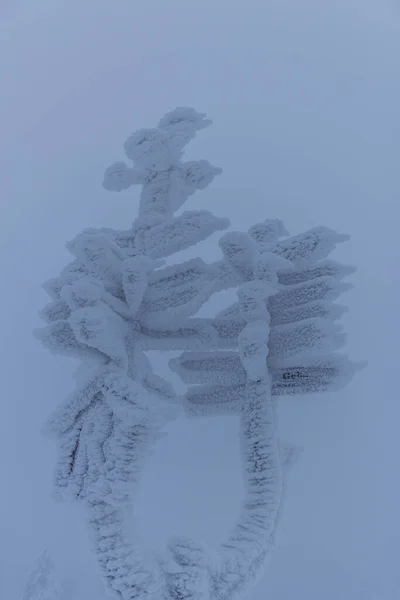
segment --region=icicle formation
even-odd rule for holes
[[[59,440],[59,457],[55,480],[56,495],[83,501],[88,509],[88,519],[98,563],[109,591],[122,600],[200,600],[229,598],[246,587],[249,578],[258,573],[272,541],[282,497],[281,467],[290,464],[297,451],[278,445],[273,398],[277,396],[322,391],[341,386],[351,377],[355,366],[335,352],[345,341],[335,321],[343,310],[333,302],[348,286],[339,281],[352,270],[326,259],[336,243],[347,239],[325,228],[316,228],[290,239],[280,220],[267,220],[252,227],[247,233],[229,232],[219,240],[223,258],[210,265],[198,258],[165,267],[162,259],[194,245],[230,225],[229,221],[202,210],[174,214],[196,190],[202,190],[222,171],[203,160],[182,162],[184,146],[211,122],[191,108],[179,108],[162,117],[157,128],[138,130],[123,145],[132,166],[119,162],[106,169],[104,184],[107,190],[122,191],[137,183],[142,186],[138,217],[129,230],[86,229],[67,245],[74,259],[45,287],[53,301],[40,313],[48,325],[36,334],[51,351],[82,359],[75,390],[49,419],[48,430]],[[127,538],[126,509],[134,505],[134,492],[146,459],[166,423],[177,415],[181,403],[189,414],[239,414],[242,422],[243,467],[247,484],[247,499],[241,516],[228,541],[221,547],[221,562],[210,568],[205,550],[196,541],[171,539],[166,556],[154,562],[144,557],[137,537]],[[148,350],[184,350],[170,365],[190,386],[184,398],[177,398],[172,385],[154,373],[147,355]],[[196,313],[214,292],[228,288],[238,288],[238,302],[220,312],[214,319],[196,318]]]

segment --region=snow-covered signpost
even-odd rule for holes
[[[163,259],[229,227],[229,221],[202,210],[174,214],[194,192],[204,189],[221,171],[203,160],[182,162],[183,148],[209,121],[191,108],[178,108],[163,117],[156,128],[138,130],[123,145],[132,167],[120,162],[105,170],[104,188],[120,192],[137,183],[142,186],[138,215],[131,228],[121,232],[105,228],[85,230],[67,245],[74,258],[58,277],[45,284],[52,301],[41,313],[48,325],[37,333],[44,344],[54,352],[82,358],[75,391],[49,419],[48,428],[59,440],[59,458],[55,481],[58,496],[79,499],[86,505],[93,545],[105,583],[112,594],[121,599],[229,599],[243,594],[260,572],[272,545],[282,502],[286,467],[292,460],[296,450],[280,443],[277,432],[276,401],[283,394],[302,394],[337,389],[349,381],[356,367],[336,351],[346,340],[335,322],[343,310],[333,302],[348,286],[340,281],[353,270],[326,258],[338,243],[348,239],[320,226],[296,237],[289,237],[281,221],[273,218],[252,226],[248,232],[228,232],[219,239],[222,258],[209,265],[200,258],[165,267]],[[189,415],[237,414],[240,418],[246,495],[242,510],[231,534],[211,560],[205,549],[194,540],[170,538],[165,556],[148,560],[126,522],[127,509],[133,508],[141,470],[164,425],[183,410]],[[177,397],[171,384],[155,374],[146,353],[149,349],[183,351],[170,365],[190,385],[183,398]],[[196,313],[212,294],[226,288],[237,289],[237,302],[212,318],[196,318]]]

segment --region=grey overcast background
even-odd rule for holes
[[[399,600],[399,396],[400,272],[399,268],[400,128],[400,5],[393,0],[204,0],[197,2],[186,0],[1,0],[0,5],[0,111],[1,128],[0,276],[1,394],[0,597],[5,600],[20,600],[25,580],[41,550],[47,546],[55,560],[67,600],[106,600],[89,548],[80,507],[54,503],[50,493],[56,446],[42,437],[41,428],[49,412],[72,390],[73,361],[48,354],[31,335],[40,322],[36,312],[48,301],[40,284],[57,273],[70,258],[63,244],[86,226],[126,227],[136,214],[138,189],[120,195],[107,192],[100,187],[105,167],[123,157],[122,143],[133,129],[155,125],[162,114],[180,104],[208,112],[215,122],[189,146],[189,156],[208,159],[225,170],[209,189],[192,197],[186,208],[206,208],[231,219],[233,228],[242,229],[267,217],[281,217],[292,234],[321,223],[353,237],[336,252],[336,258],[359,267],[352,279],[355,287],[341,300],[351,308],[342,320],[349,335],[346,350],[355,360],[368,359],[368,367],[341,393],[281,401],[281,435],[305,448],[291,475],[279,545],[251,600]],[[174,423],[150,463],[141,490],[138,514],[144,539],[150,548],[161,547],[170,533],[202,535],[216,544],[235,519],[242,493],[236,420],[215,420]],[[207,259],[217,252],[215,237],[203,248]]]

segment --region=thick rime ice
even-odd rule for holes
[[[209,298],[216,287],[215,281],[217,274],[213,268],[198,258],[190,261],[169,267],[155,272],[149,280],[149,284],[144,295],[141,310],[142,322],[150,327],[160,324],[162,326],[165,322],[166,316],[182,318],[195,314]]]
[[[273,366],[269,368],[272,381],[272,396],[297,395],[338,391],[347,385],[351,380],[355,372],[364,366],[364,362],[356,365],[345,356],[337,354],[328,357],[303,358],[301,366],[294,360],[285,360],[286,367]],[[185,410],[189,416],[231,415],[239,414],[244,398],[244,377],[240,382],[234,385],[193,385],[184,396]],[[184,373],[185,380],[191,383],[200,382],[200,378],[196,377],[197,372]]]
[[[200,600],[208,600],[209,596],[208,567],[208,562],[205,548],[198,542],[189,538],[183,538],[171,537],[168,542],[166,558],[162,557],[160,561],[166,584],[165,597],[174,600],[183,600],[187,599]]]
[[[215,217],[212,213],[202,210],[203,211],[188,211],[183,213],[178,217],[167,219],[162,223],[154,225],[151,229],[146,230],[144,237],[144,241],[145,249],[151,257],[156,258],[165,257],[177,252],[188,248],[205,239],[217,231],[223,230],[229,226],[229,219]]]
[[[316,262],[302,268],[298,268],[294,269],[290,268],[279,272],[279,283],[286,285],[292,285],[305,282],[320,277],[324,277],[328,276],[333,277],[339,280],[351,274],[356,270],[354,267],[343,265],[332,260],[327,259]]]
[[[348,241],[349,235],[339,234],[325,227],[316,227],[304,233],[277,243],[271,250],[289,260],[296,266],[303,264],[307,264],[311,261],[315,261],[326,258],[335,247],[337,243]]]
[[[229,537],[222,545],[222,559],[217,568],[212,568],[212,589],[214,597],[220,599],[237,597],[253,585],[261,573],[264,560],[271,549],[283,494],[282,458],[277,433],[276,411],[271,397],[269,376],[259,381],[248,381],[246,385],[245,400],[240,412],[243,467],[246,491],[241,513]]]
[[[243,365],[250,380],[257,380],[265,378],[268,374],[267,362],[269,333],[269,322],[260,320],[249,323],[240,333],[238,337],[239,347],[239,354]]]
[[[299,395],[338,389],[349,381],[357,367],[344,356],[334,353],[346,340],[336,323],[345,308],[332,302],[351,286],[340,281],[354,270],[326,258],[336,245],[347,238],[321,226],[291,238],[280,219],[268,219],[251,227],[248,232],[228,232],[219,239],[223,258],[207,265],[200,257],[166,267],[162,259],[193,246],[229,226],[229,221],[201,209],[174,215],[192,194],[207,187],[222,170],[203,160],[182,162],[184,147],[211,121],[191,108],[180,107],[164,115],[157,127],[138,130],[126,139],[124,151],[132,166],[119,161],[105,171],[103,187],[120,192],[134,185],[142,185],[137,219],[127,231],[87,228],[66,245],[74,260],[44,286],[52,301],[40,312],[46,326],[36,334],[51,351],[82,359],[76,378],[76,390],[52,413],[46,431],[57,438],[59,447],[55,481],[56,497],[79,499],[87,508],[88,522],[100,571],[111,594],[123,600],[227,600],[245,592],[259,574],[272,546],[283,499],[284,477],[301,450],[278,440],[275,404],[280,395]],[[242,464],[246,491],[242,511],[228,538],[214,555],[194,540],[170,538],[165,554],[151,561],[143,550],[127,512],[134,509],[135,490],[145,463],[167,422],[179,416],[182,406],[187,415],[238,415],[241,423]],[[152,349],[182,352],[169,365],[189,387],[183,396],[178,398],[172,385],[154,372],[146,352]],[[230,288],[237,290],[237,301],[211,318],[196,318],[197,312],[215,292]]]
[[[222,172],[220,168],[214,167],[204,160],[182,163],[181,159],[185,145],[196,136],[196,131],[202,129],[211,123],[202,113],[198,113],[192,109],[182,107],[176,109],[160,120],[158,127],[154,129],[141,129],[132,134],[125,142],[124,149],[127,156],[133,163],[132,169],[122,162],[116,163],[106,170],[103,185],[107,190],[122,191],[135,184],[142,184],[142,190],[139,217],[155,212],[163,216],[170,214],[184,204],[187,198],[198,190],[202,190],[212,181],[214,177]]]
[[[238,281],[248,281],[253,278],[258,252],[255,244],[248,234],[240,232],[231,232],[224,235],[220,240],[219,244],[226,262],[233,271],[237,273]]]
[[[303,355],[317,354],[315,355],[325,354],[330,350],[334,351],[340,348],[345,342],[345,335],[342,333],[341,326],[329,322],[323,319],[308,319],[300,322],[277,326],[271,329],[270,340],[269,338],[270,350],[269,359],[274,362],[279,361],[296,356],[301,363]]]
[[[280,237],[289,235],[283,223],[280,219],[266,219],[264,222],[253,225],[248,231],[250,235],[258,244],[260,248],[267,250],[278,241]]]
[[[208,358],[207,353],[184,353],[178,358],[170,362],[171,366],[182,378],[186,384],[200,384],[191,386],[184,396],[184,405],[187,414],[192,416],[225,415],[232,415],[239,414],[240,408],[244,400],[244,386],[246,378],[245,371],[236,352],[217,352]],[[312,356],[302,357],[300,364],[295,358],[284,360],[284,367],[277,364],[273,366],[269,365],[269,371],[272,381],[272,396],[291,395],[297,395],[329,391],[337,391],[349,383],[354,374],[362,365],[355,365],[345,355],[333,354],[329,356]]]

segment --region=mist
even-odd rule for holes
[[[350,308],[342,321],[349,338],[345,351],[355,360],[368,360],[368,365],[345,390],[337,393],[282,400],[280,407],[281,436],[305,448],[290,477],[278,546],[252,599],[394,600],[400,597],[397,554],[400,541],[398,465],[398,425],[400,413],[395,385],[399,352],[400,256],[398,247],[400,126],[400,4],[386,0],[337,0],[328,4],[310,0],[249,0],[245,3],[204,0],[200,3],[178,1],[42,0],[3,2],[0,6],[1,231],[0,235],[2,290],[0,300],[2,399],[0,442],[3,487],[0,499],[0,596],[9,600],[20,599],[26,578],[42,548],[49,547],[69,600],[105,599],[79,506],[55,503],[51,494],[56,447],[40,431],[48,414],[73,388],[74,361],[48,354],[33,337],[33,330],[41,324],[37,313],[48,300],[41,283],[57,274],[70,259],[64,243],[85,227],[129,227],[138,207],[137,190],[116,194],[102,189],[103,171],[114,161],[123,159],[123,141],[136,128],[155,126],[162,114],[181,104],[206,112],[214,122],[189,147],[188,157],[205,158],[224,170],[209,189],[192,197],[187,209],[205,208],[230,219],[233,229],[243,229],[268,217],[282,219],[291,235],[320,224],[352,236],[333,257],[359,268],[351,280],[355,287],[341,300]],[[177,422],[157,448],[143,481],[138,509],[143,538],[150,549],[161,548],[170,534],[199,535],[216,544],[234,521],[242,493],[236,420],[207,420]],[[196,248],[208,261],[218,250],[215,238]]]

